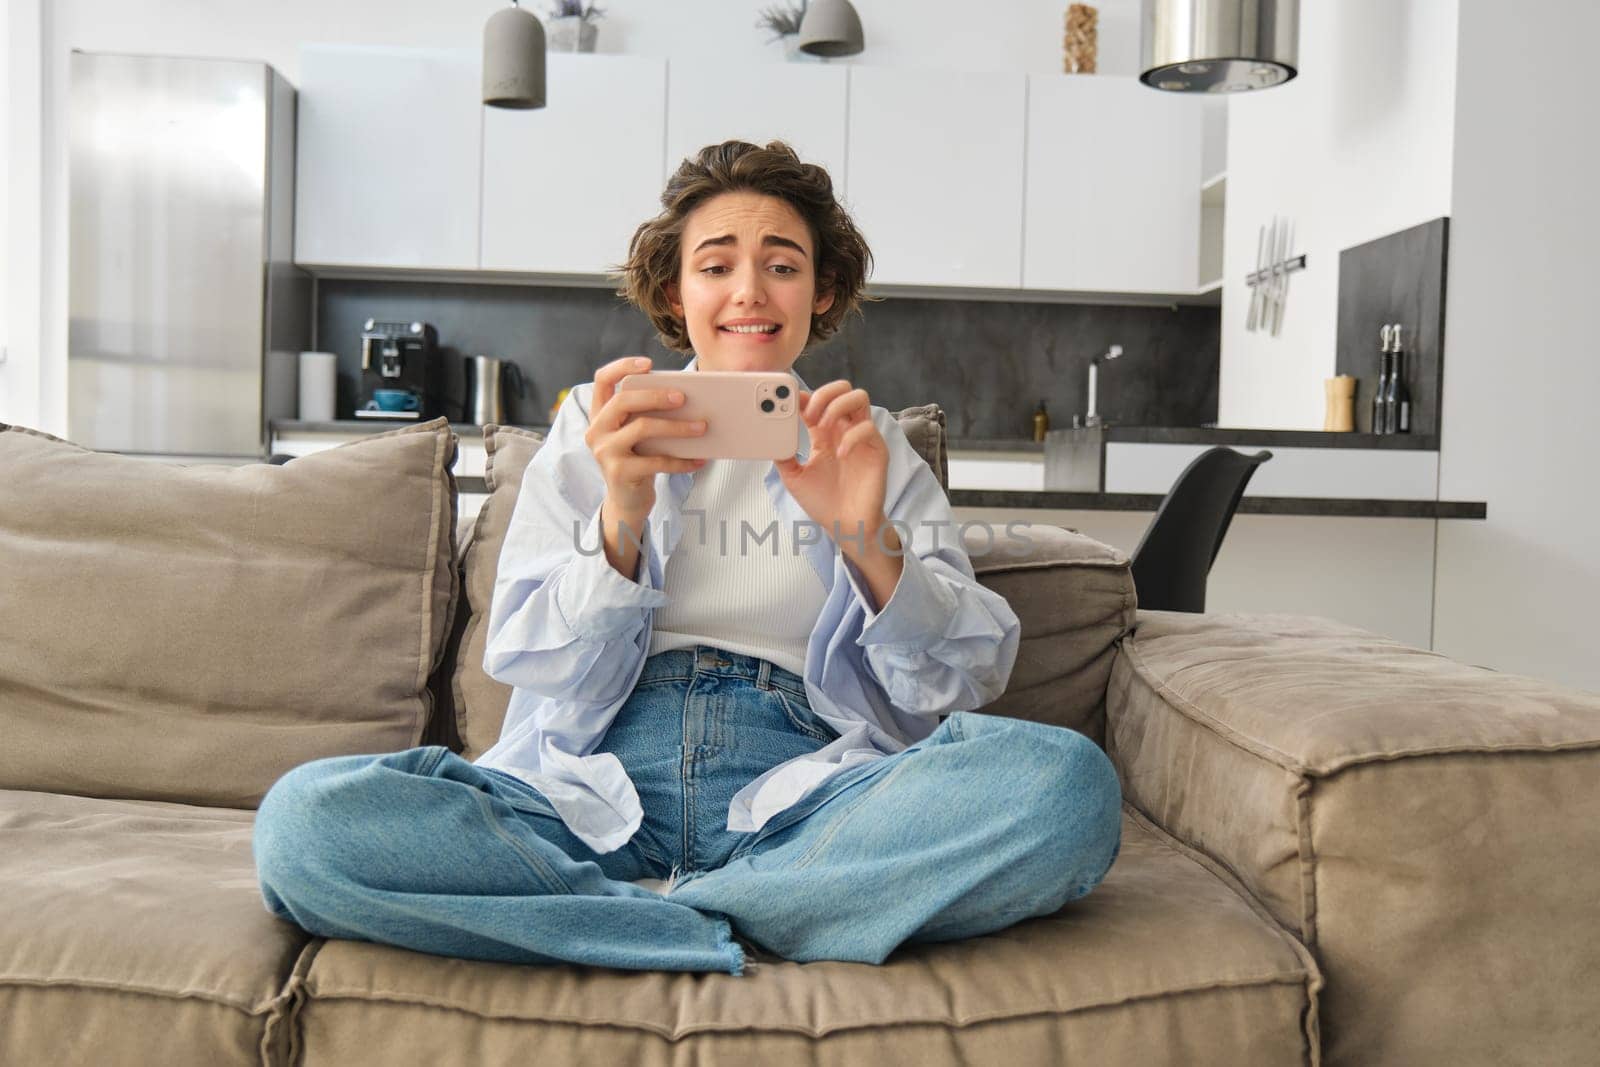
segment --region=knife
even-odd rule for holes
[[[1255,279],[1251,286],[1252,292],[1246,327],[1247,331],[1254,331],[1258,326],[1259,310],[1263,296],[1263,280],[1260,276],[1265,253],[1266,228],[1264,224],[1258,230],[1258,253],[1256,263]]]
[[[1274,216],[1272,231],[1269,237],[1270,282],[1268,289],[1267,305],[1263,311],[1263,327],[1270,334],[1273,328],[1272,322],[1277,303],[1278,287],[1280,276],[1278,266],[1282,232],[1279,220]]]
[[[1272,277],[1270,293],[1271,306],[1267,313],[1271,316],[1270,331],[1275,337],[1278,331],[1278,322],[1281,315],[1281,292],[1284,273],[1283,266],[1285,252],[1286,220],[1275,219],[1272,247]]]
[[[1288,255],[1293,245],[1293,223],[1289,220],[1286,224],[1283,246],[1278,257],[1281,271],[1279,288],[1272,332],[1274,336],[1279,335],[1289,280]]]

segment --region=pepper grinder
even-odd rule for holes
[[[1323,431],[1328,432],[1349,432],[1354,430],[1354,398],[1356,382],[1354,377],[1349,375],[1340,375],[1325,379],[1325,415]]]

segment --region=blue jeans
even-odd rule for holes
[[[900,752],[843,771],[753,833],[728,832],[725,812],[734,793],[769,767],[827,744],[837,733],[810,710],[801,678],[763,660],[703,645],[654,655],[596,750],[616,753],[638,790],[645,818],[632,840],[613,852],[598,855],[569,832],[539,790],[507,773],[478,766],[442,746],[318,759],[294,768],[274,784],[259,805],[252,842],[267,909],[317,936],[383,942],[442,956],[525,963],[571,962],[622,969],[746,973],[745,944],[793,961],[833,959],[881,964],[899,944],[970,938],[1056,911],[1099,885],[1120,850],[1120,785],[1107,755],[1081,732],[1007,717],[956,712],[929,736]],[[678,876],[664,895],[632,882]]]

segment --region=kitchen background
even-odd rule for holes
[[[833,338],[805,353],[794,368],[813,388],[841,376],[866,389],[874,402],[892,410],[935,401],[946,411],[947,431],[953,438],[1030,439],[1034,409],[1042,399],[1055,427],[1072,425],[1072,413],[1085,414],[1088,360],[1122,344],[1124,355],[1100,371],[1097,410],[1113,422],[1143,425],[1200,426],[1217,418],[1218,311],[1204,306],[1172,308],[901,298],[866,303]],[[689,357],[662,347],[643,313],[606,290],[524,286],[335,280],[317,286],[317,345],[339,355],[338,410],[352,410],[360,377],[360,337],[365,319],[427,322],[437,327],[449,382],[459,398],[464,356],[489,355],[517,362],[531,395],[510,399],[508,422],[543,424],[560,389],[592,378],[596,365],[626,354],[652,355],[660,369],[676,369]]]
[[[1239,515],[1212,575],[1215,608],[1322,612],[1403,636],[1463,660],[1600,688],[1585,607],[1599,592],[1600,496],[1589,491],[1600,432],[1589,412],[1600,382],[1586,315],[1587,255],[1600,233],[1588,177],[1600,162],[1600,145],[1587,136],[1586,44],[1600,33],[1600,12],[1588,5],[1512,12],[1449,0],[1301,5],[1301,77],[1281,88],[1229,100],[1216,163],[1186,178],[1199,187],[1225,170],[1198,216],[1221,224],[1215,420],[1222,426],[1314,430],[1322,426],[1323,381],[1339,367],[1339,264],[1344,251],[1443,217],[1450,219],[1447,326],[1434,485],[1437,499],[1489,501],[1487,521]],[[303,49],[325,44],[475,51],[498,0],[441,5],[420,0],[200,4],[192,1],[19,0],[0,25],[5,56],[4,301],[0,306],[0,419],[68,434],[68,71],[70,50],[257,58],[304,88]],[[909,72],[1026,74],[1029,88],[1059,80],[1061,2],[977,6],[942,0],[861,0],[867,52],[816,68]],[[600,52],[696,64],[714,77],[733,57],[782,65],[781,50],[752,27],[761,3],[613,1],[600,28]],[[1291,218],[1308,268],[1294,274],[1281,335],[1244,329],[1259,228],[1275,217]],[[465,156],[457,141],[440,138],[373,146],[362,160],[367,195],[381,199],[398,182],[457,168]],[[1050,155],[1068,177],[1115,165],[1126,146],[1118,138],[1084,138],[1063,123],[1027,141],[1035,159]],[[1134,74],[1138,45],[1138,0],[1100,2],[1100,71],[1107,79]],[[1149,514],[1039,511],[1131,551]],[[552,159],[514,172],[532,203],[539,184],[593,180],[581,154]],[[464,278],[339,277],[323,271],[313,309],[336,300],[343,285],[482,286]],[[1093,343],[1064,349],[1070,362],[1110,339],[1129,353],[1101,375],[1104,406],[1141,354],[1114,323]],[[964,143],[981,139],[993,110],[980,107],[926,119]],[[1005,305],[946,286],[937,292],[892,292],[890,302],[946,301],[999,311]],[[447,225],[463,198],[437,198],[409,219],[419,229]],[[1035,268],[1073,264],[1065,251],[1029,242]],[[1069,366],[1053,424],[1068,425],[1076,374]],[[1094,213],[1096,198],[1057,197],[1065,215]],[[1077,263],[1107,271],[1113,259],[1097,250]],[[1084,314],[1124,314],[1102,300]],[[598,153],[609,139],[601,128],[591,138]],[[975,350],[970,366],[998,357]]]

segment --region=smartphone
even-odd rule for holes
[[[636,454],[690,458],[725,459],[790,459],[798,452],[800,399],[798,381],[789,372],[691,371],[653,371],[625,376],[617,385],[618,390],[652,389],[679,390],[684,394],[684,402],[672,408],[639,413],[631,417],[656,416],[682,421],[705,420],[705,433],[691,436],[664,436],[643,438],[634,447]]]

